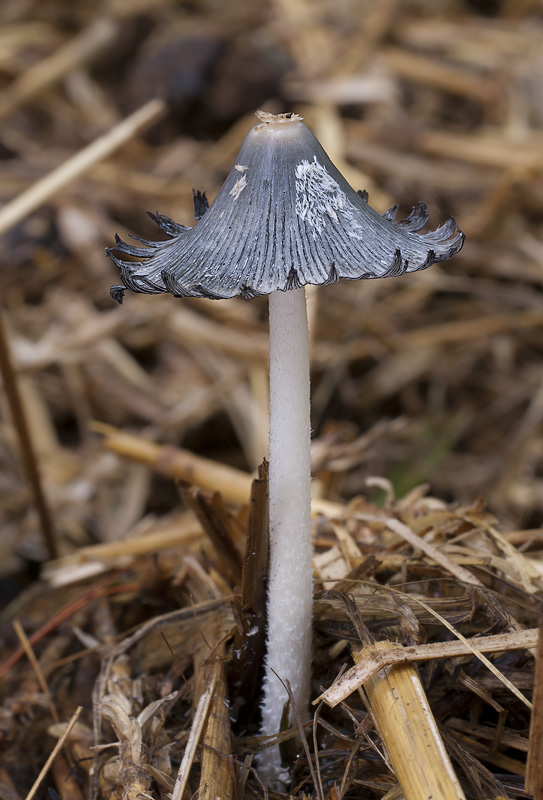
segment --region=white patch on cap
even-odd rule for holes
[[[230,189],[229,195],[233,197],[234,201],[238,199],[241,193],[247,185],[247,179],[244,173],[237,181],[231,190]]]
[[[324,166],[320,164],[315,155],[312,163],[304,159],[295,169],[296,185],[296,214],[314,228],[313,237],[321,233],[326,226],[328,221],[339,222],[338,211],[342,213],[344,220],[348,223],[345,227],[347,235],[356,239],[362,238],[362,226],[355,217],[360,213],[352,204],[338,184],[329,174]]]
[[[249,167],[240,164],[236,164],[234,167],[237,171],[242,173],[249,169],[247,168]]]

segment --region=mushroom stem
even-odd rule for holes
[[[304,719],[308,713],[310,682],[312,624],[312,556],[310,498],[311,483],[310,460],[310,406],[309,351],[305,289],[299,288],[288,291],[275,291],[269,295],[270,373],[269,519],[270,525],[270,555],[268,579],[267,651],[262,714],[262,735],[278,734],[284,707],[288,696],[282,681],[289,680],[298,711]],[[260,763],[262,778],[273,783],[286,777],[281,768],[279,746],[264,750]]]

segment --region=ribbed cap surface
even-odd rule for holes
[[[199,193],[195,195],[196,226],[188,228],[159,215],[153,218],[171,238],[162,242],[141,241],[145,247],[131,245],[120,240],[108,252],[121,271],[123,285],[112,287],[112,296],[121,302],[124,289],[147,293],[170,292],[177,296],[227,298],[239,294],[249,297],[311,284],[327,284],[338,280],[385,277],[423,269],[435,262],[448,259],[461,249],[464,238],[452,217],[435,231],[422,234],[416,233],[429,221],[426,207],[420,203],[405,220],[395,223],[395,207],[381,215],[368,206],[366,194],[355,192],[332,163],[315,137],[296,115],[262,115],[261,120],[246,136],[233,167],[210,208]],[[138,261],[123,260],[118,254],[128,254]]]

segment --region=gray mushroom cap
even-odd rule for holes
[[[315,137],[296,114],[273,115],[259,112],[260,121],[246,136],[234,166],[209,209],[204,195],[195,192],[195,215],[198,223],[193,227],[182,226],[161,215],[151,215],[169,237],[166,241],[154,242],[138,239],[145,247],[128,244],[116,236],[116,246],[107,252],[120,269],[123,285],[111,287],[112,296],[121,303],[125,289],[146,293],[171,293],[177,296],[228,298],[239,294],[248,297],[297,288],[307,284],[329,284],[339,280],[387,277],[428,268],[432,263],[449,259],[462,248],[464,237],[452,217],[433,232],[417,233],[429,221],[426,206],[421,202],[405,220],[395,223],[396,206],[381,215],[367,204],[367,193],[356,193],[333,164]],[[127,254],[138,261],[123,260],[118,254]]]

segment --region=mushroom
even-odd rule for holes
[[[107,251],[120,270],[123,284],[111,288],[112,297],[122,303],[124,290],[218,299],[269,294],[270,370],[269,510],[270,558],[268,581],[267,649],[261,734],[277,734],[287,696],[284,682],[290,682],[293,700],[302,716],[309,710],[312,608],[312,556],[310,502],[310,420],[308,335],[304,285],[326,285],[342,279],[394,277],[426,268],[459,252],[465,239],[452,217],[433,232],[418,233],[429,220],[425,204],[417,204],[407,218],[395,223],[396,205],[381,215],[367,204],[367,193],[354,191],[330,160],[319,143],[298,115],[257,112],[259,122],[246,136],[233,167],[209,210],[205,194],[194,193],[196,225],[188,228],[160,215],[151,215],[169,239],[155,243],[138,239],[144,246],[131,245],[116,237],[116,246]],[[262,753],[260,764],[262,778],[271,784],[284,779],[278,745]],[[138,260],[124,261],[119,254],[125,254]]]

